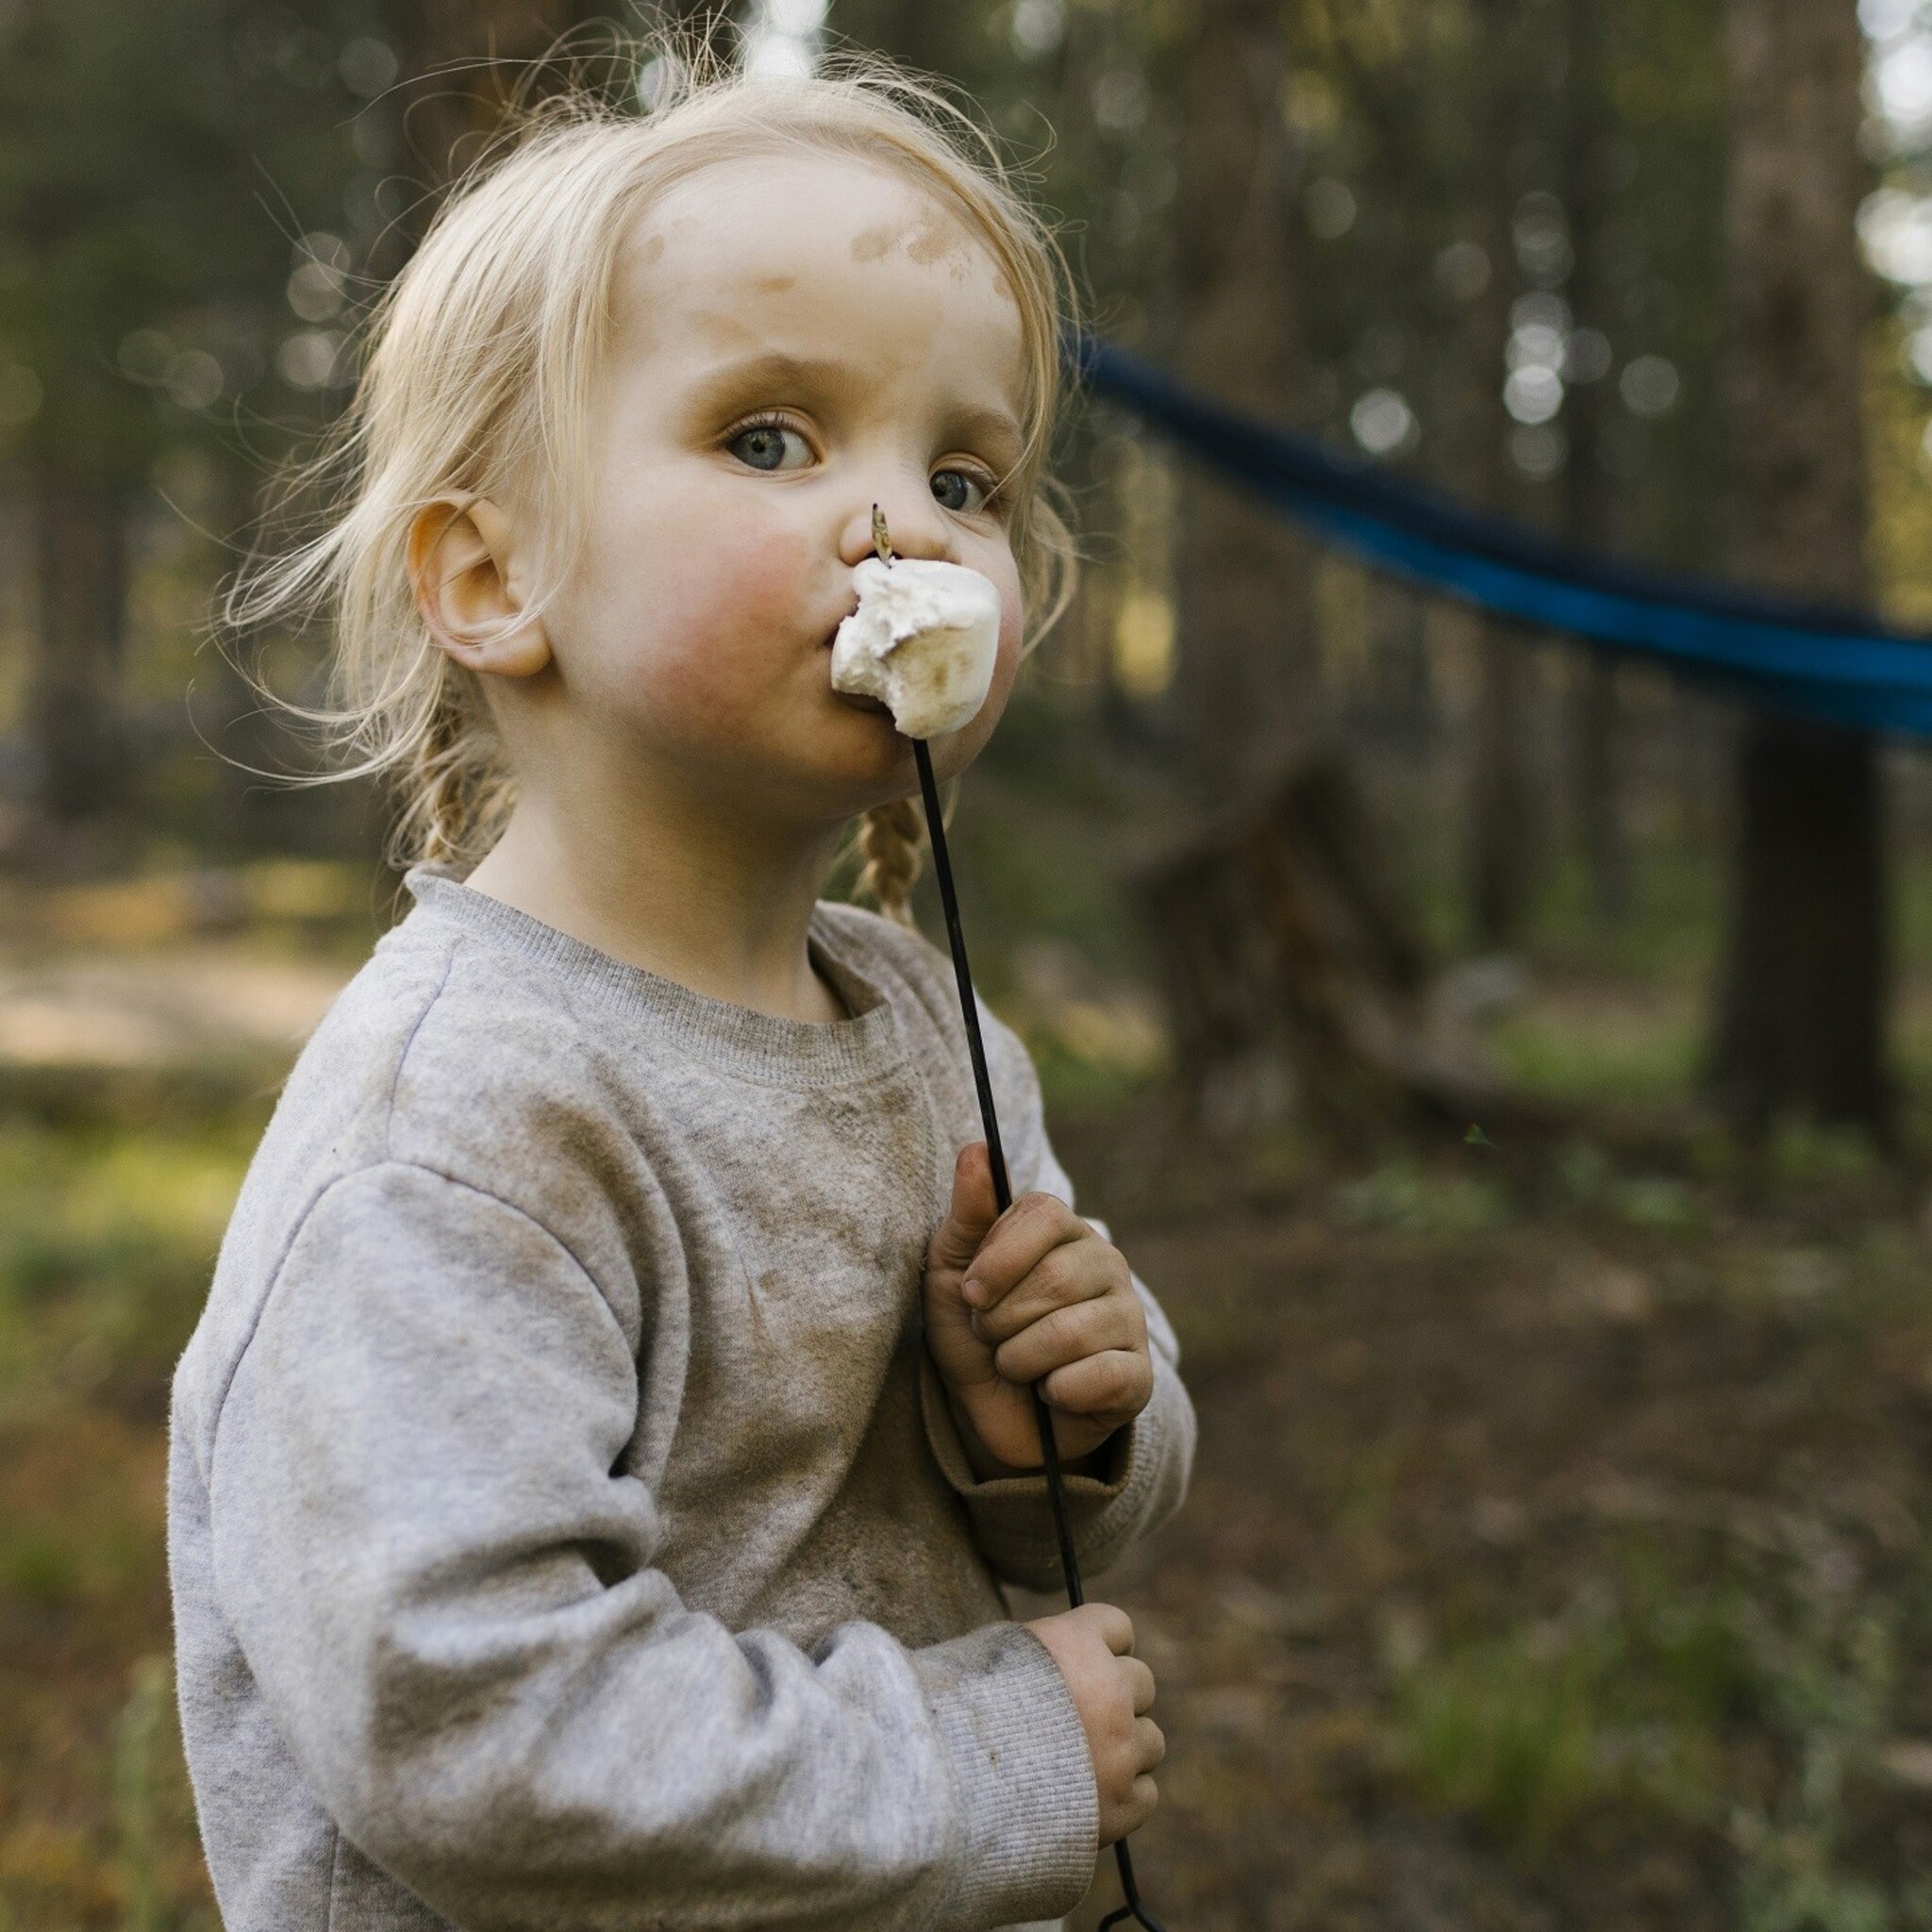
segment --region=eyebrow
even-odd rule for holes
[[[780,387],[823,391],[839,387],[855,388],[862,386],[868,373],[856,361],[831,357],[801,357],[779,351],[766,351],[729,360],[711,369],[699,381],[693,401],[700,412],[719,408],[742,398],[746,391]]]
[[[698,381],[691,403],[695,416],[717,414],[758,392],[789,388],[805,394],[863,390],[872,377],[866,365],[838,357],[802,357],[781,351],[766,351],[736,358],[709,370]],[[959,401],[943,411],[948,430],[989,447],[1009,466],[1017,463],[1024,448],[1024,431],[1014,413],[1008,408]]]
[[[1024,436],[1021,425],[1010,410],[974,405],[962,405],[949,413],[948,423],[967,440],[993,451],[1004,470],[1017,466],[1024,450]]]

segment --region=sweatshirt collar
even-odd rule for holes
[[[638,1023],[689,1057],[761,1084],[791,1088],[844,1085],[874,1077],[903,1060],[905,1047],[885,992],[856,965],[846,937],[824,907],[815,908],[808,933],[812,960],[845,1003],[850,1018],[821,1024],[775,1016],[705,994],[625,961],[467,885],[458,868],[440,863],[412,867],[403,881],[418,905],[408,924],[424,916],[538,966],[581,996]]]

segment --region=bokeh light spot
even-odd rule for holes
[[[1420,426],[1407,398],[1393,389],[1380,388],[1364,392],[1350,412],[1350,427],[1358,444],[1373,457],[1386,458],[1407,453],[1420,439]]]

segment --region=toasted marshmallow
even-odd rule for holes
[[[833,644],[831,682],[841,691],[875,697],[888,707],[900,732],[911,739],[929,739],[958,730],[977,715],[989,692],[996,661],[1001,622],[1000,592],[988,577],[969,568],[939,560],[867,558],[854,568],[858,608],[841,624]]]

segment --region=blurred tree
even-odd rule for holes
[[[1619,154],[1607,85],[1606,30],[1602,0],[1566,0],[1565,195],[1574,264],[1569,291],[1574,327],[1565,352],[1567,446],[1563,512],[1565,535],[1577,550],[1614,551],[1617,495],[1607,468],[1604,431],[1609,398],[1602,378],[1607,375],[1617,293],[1605,244],[1612,218]],[[1571,687],[1570,772],[1573,809],[1596,915],[1606,924],[1620,919],[1629,908],[1628,855],[1624,812],[1616,668],[1613,659],[1591,652],[1575,666]]]
[[[365,15],[352,0],[320,10],[329,28],[237,0],[184,0],[153,13],[101,0],[16,0],[0,20],[0,358],[29,372],[35,405],[9,436],[29,488],[36,529],[37,611],[25,724],[34,772],[33,803],[54,823],[88,818],[125,793],[131,771],[116,706],[128,575],[129,514],[163,453],[190,448],[221,472],[237,468],[235,414],[285,405],[291,392],[271,363],[267,335],[291,274],[289,222],[336,206],[353,162],[337,58]],[[334,289],[347,267],[331,234],[315,273]]]
[[[33,496],[38,612],[26,715],[37,804],[53,820],[87,817],[112,795],[124,773],[114,691],[124,634],[129,495],[170,430],[115,366],[113,346],[158,311],[184,300],[199,262],[186,258],[156,190],[158,175],[186,196],[204,187],[210,145],[200,90],[173,92],[195,55],[207,56],[206,21],[174,20],[151,35],[122,8],[38,5],[14,11],[0,64],[0,179],[13,251],[0,293],[0,332],[33,373],[41,404],[19,439]],[[199,364],[180,374],[200,389],[211,379]],[[164,75],[161,99],[153,92],[158,64]]]
[[[408,106],[407,118],[411,153],[432,187],[455,177],[516,100],[537,95],[567,75],[571,58],[591,52],[581,33],[593,23],[608,22],[610,9],[585,0],[384,0],[390,31],[401,59]],[[660,9],[664,17],[683,17],[708,9],[689,6]]]
[[[1467,75],[1474,141],[1466,182],[1471,236],[1488,270],[1465,317],[1466,400],[1463,424],[1463,488],[1491,510],[1505,511],[1517,506],[1516,475],[1508,460],[1503,377],[1516,291],[1514,226],[1516,158],[1524,111],[1524,25],[1517,0],[1475,0],[1471,47],[1475,57]],[[1529,665],[1521,630],[1491,622],[1479,626],[1479,680],[1471,749],[1470,902],[1472,929],[1480,946],[1496,949],[1516,939],[1531,896],[1538,820],[1527,761]]]
[[[838,23],[841,29],[917,71],[946,74],[963,79],[959,29],[970,23],[970,9],[932,6],[929,0],[875,0],[870,5],[861,4],[839,8]]]
[[[1601,394],[1599,454],[1615,510],[1597,541],[1608,550],[1705,575],[1724,567],[1728,439],[1721,369],[1726,328],[1724,197],[1728,170],[1728,110],[1724,51],[1724,0],[1626,0],[1599,15],[1612,134],[1604,155],[1614,188],[1595,246],[1609,305],[1607,330],[1613,356]],[[1717,838],[1727,782],[1727,741],[1707,695],[1679,684],[1625,741],[1630,787],[1658,784],[1670,810],[1668,838],[1701,856]]]
[[[1182,372],[1197,387],[1237,406],[1275,419],[1294,414],[1290,381],[1299,360],[1297,305],[1289,255],[1297,158],[1287,139],[1282,111],[1290,68],[1279,0],[1196,0],[1174,54],[1180,180],[1174,211],[1172,266]],[[1268,777],[1313,718],[1316,691],[1306,547],[1273,513],[1195,472],[1184,489],[1179,649],[1174,696],[1190,772],[1206,796],[1223,802]]]
[[[1741,583],[1856,608],[1871,603],[1861,379],[1873,293],[1857,252],[1855,222],[1866,176],[1857,145],[1864,46],[1852,0],[1730,0],[1728,42],[1732,158],[1727,203],[1731,299],[1730,426],[1736,466],[1732,565]],[[1786,1109],[1887,1133],[1892,1113],[1883,1051],[1889,972],[1880,778],[1873,741],[1862,736],[1766,717],[1747,725],[1737,772],[1740,819],[1731,921],[1710,1075],[1718,1099],[1741,1124],[1758,1129]]]

